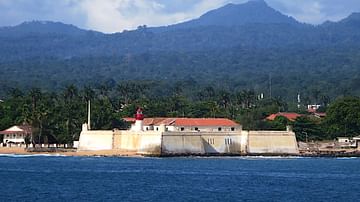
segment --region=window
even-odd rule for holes
[[[195,130],[198,131],[198,127],[195,127]]]
[[[148,131],[148,127],[146,127],[146,131]]]
[[[179,130],[184,131],[184,127],[180,127],[182,128]]]
[[[232,139],[230,138],[225,138],[225,145],[231,145],[232,143]]]
[[[158,131],[158,127],[156,127],[156,131]]]
[[[218,131],[221,131],[223,129],[220,127],[219,126]]]
[[[215,142],[214,138],[208,138],[208,144],[214,144]]]
[[[231,131],[235,131],[235,128],[233,127],[231,127]]]

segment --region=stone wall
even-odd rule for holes
[[[297,154],[299,153],[296,139],[295,134],[291,131],[243,131],[243,133],[248,133],[248,153],[251,154]]]
[[[79,144],[78,150],[109,150],[113,149],[113,131],[109,130],[104,131],[106,130],[100,131],[102,130],[95,131],[91,131],[83,130],[80,135]]]
[[[143,132],[145,131],[124,131],[116,130],[114,133],[114,137],[113,148],[117,150],[132,151],[134,151],[143,154],[160,154],[161,140],[161,132],[151,131]]]
[[[161,146],[163,154],[242,154],[246,152],[244,146],[247,143],[241,142],[244,139],[241,137],[241,133],[237,132],[226,132],[228,133],[218,132],[167,132],[163,134],[162,141],[162,146]]]
[[[146,131],[122,131],[118,130],[112,131],[89,131],[85,130],[80,133],[79,150],[119,150],[135,152],[142,154],[162,154],[169,155],[174,154],[178,155],[185,154],[197,154],[201,155],[224,154],[240,155],[245,154],[297,154],[299,153],[295,134],[291,131],[245,131],[223,132],[180,132]]]

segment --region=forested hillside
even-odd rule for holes
[[[340,135],[349,137],[357,135],[360,127],[358,123],[360,100],[356,98],[338,98],[360,94],[360,13],[355,13],[338,22],[329,22],[316,26],[301,23],[271,8],[264,1],[258,0],[239,5],[230,4],[207,13],[197,19],[174,25],[159,27],[140,26],[135,30],[109,34],[80,29],[74,26],[56,22],[35,21],[23,23],[17,26],[0,28],[0,131],[13,124],[30,123],[34,129],[34,133],[41,142],[51,141],[65,143],[77,139],[83,122],[86,117],[86,101],[91,100],[93,104],[93,115],[92,126],[96,129],[109,129],[127,127],[119,118],[132,115],[136,107],[143,106],[146,116],[223,117],[234,119],[243,125],[245,129],[267,129],[284,130],[286,125],[292,124],[299,140],[305,140],[304,133],[312,140],[332,139]],[[272,122],[263,120],[269,115],[281,111],[295,111],[304,114],[306,104],[322,104],[322,111],[327,110],[328,117],[324,120],[302,117],[291,123],[282,117]],[[300,109],[298,108],[297,95],[301,95]]]
[[[165,88],[180,82],[189,82],[200,87],[212,86],[216,88],[230,90],[253,90],[257,93],[263,93],[267,96],[279,97],[293,103],[299,92],[309,103],[320,102],[310,97],[335,97],[348,94],[359,95],[360,71],[360,14],[356,13],[339,22],[327,22],[318,26],[301,23],[271,8],[263,1],[252,1],[240,5],[230,4],[207,13],[199,18],[183,23],[164,27],[152,28],[141,26],[136,30],[119,33],[107,34],[80,29],[73,26],[60,23],[37,21],[23,23],[17,26],[0,28],[0,72],[1,96],[6,96],[6,92],[13,87],[24,89],[39,87],[49,91],[63,89],[64,85],[74,84],[79,86],[90,85],[96,86],[105,83],[115,83],[122,80],[144,80],[157,82]]]

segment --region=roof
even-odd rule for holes
[[[174,118],[158,117],[154,117],[156,118],[144,118],[143,123],[145,125],[158,125],[163,124],[168,125],[171,123],[168,123],[174,120]],[[135,122],[136,120],[135,118],[127,117],[122,119],[128,122]]]
[[[266,120],[272,121],[279,116],[285,117],[286,118],[291,121],[295,121],[295,119],[301,116],[303,116],[303,115],[296,113],[278,112],[280,113],[272,114],[266,118]]]
[[[0,131],[0,134],[25,134],[23,133],[27,134],[31,134],[32,132],[31,126],[27,125],[23,125],[19,126],[13,126],[3,131]]]
[[[223,118],[165,118],[157,117],[155,118],[144,118],[144,120],[143,124],[146,125],[158,125],[165,124],[163,125],[182,126],[231,126],[236,127],[234,126],[239,126],[239,124],[229,119]],[[125,121],[131,122],[135,122],[135,118],[124,118]]]
[[[338,139],[351,139],[348,137],[335,137]]]
[[[174,125],[179,126],[236,126],[240,125],[230,119],[222,118],[178,118],[177,120],[176,118]]]

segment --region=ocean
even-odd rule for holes
[[[136,158],[124,157],[120,158],[98,157],[74,157],[52,156],[0,155],[0,201],[151,201],[167,201],[171,202],[184,201],[360,201],[359,189],[360,183],[360,158],[311,158],[251,157],[205,158],[201,157],[173,158]]]

